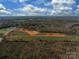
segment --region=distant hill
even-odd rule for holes
[[[25,20],[29,19],[31,20],[38,19],[36,20],[41,19],[46,19],[59,20],[79,20],[79,17],[77,16],[0,16],[0,20],[4,20],[8,19],[12,20],[16,19],[21,20]]]

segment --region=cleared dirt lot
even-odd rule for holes
[[[34,31],[21,28],[17,28],[13,30],[6,33],[5,34],[3,39],[5,40],[12,41],[24,41],[37,40],[56,40],[54,39],[58,40],[57,39],[60,40],[61,40],[67,36],[66,34],[58,33],[43,33],[38,31]]]

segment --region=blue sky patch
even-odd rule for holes
[[[54,0],[0,0],[0,16],[6,16],[4,15],[9,16],[41,16],[39,15],[48,16],[74,16],[72,15],[77,16],[79,15],[79,0],[58,0],[60,1],[56,0],[58,1]]]

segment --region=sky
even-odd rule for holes
[[[0,16],[79,16],[79,0],[0,0]]]

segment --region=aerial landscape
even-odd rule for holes
[[[77,0],[0,0],[0,59],[79,59],[79,1]]]
[[[6,41],[4,40],[11,41],[24,41],[39,40],[47,40],[51,41],[49,40],[54,41],[54,40],[61,41],[79,41],[79,17],[75,17],[73,16],[71,20],[71,17],[65,16],[67,17],[49,17],[41,16],[37,17],[35,16],[31,17],[33,16],[29,17],[23,17],[19,16],[21,17],[8,17],[8,19],[5,18],[7,17],[2,17],[2,20],[0,20],[0,38],[2,38],[2,41]],[[64,19],[65,18],[67,19]]]
[[[54,59],[52,58],[57,59],[62,59],[62,56],[65,59],[71,58],[78,59],[79,57],[78,58],[79,52],[79,42],[78,44],[79,38],[79,17],[67,17],[69,16],[63,17],[44,17],[46,16],[40,17],[42,16],[36,17],[37,16],[25,17],[21,16],[19,17],[8,17],[6,20],[6,17],[1,17],[0,24],[0,40],[1,38],[0,43],[0,58],[9,59],[13,58],[14,59],[19,59],[17,58],[22,59],[22,58],[27,59]],[[13,52],[10,52],[11,51]],[[22,52],[19,52],[20,51]]]

